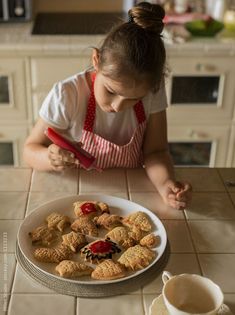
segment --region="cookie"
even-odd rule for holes
[[[102,280],[112,280],[121,278],[125,276],[125,270],[121,264],[120,263],[116,263],[112,260],[110,259],[106,259],[108,260],[105,260],[98,265],[92,273],[91,276],[93,279]]]
[[[130,227],[134,225],[135,226],[139,228],[141,230],[146,232],[150,232],[152,228],[150,221],[146,214],[143,212],[139,211],[134,213],[133,213],[123,218],[122,223]]]
[[[149,234],[143,237],[140,241],[140,245],[145,246],[149,248],[152,248],[157,246],[159,242],[160,241],[159,236],[157,236],[152,233],[150,234]]]
[[[66,245],[74,252],[76,252],[88,243],[87,242],[85,235],[71,231],[73,232],[67,233],[69,234],[64,234],[62,237],[63,241],[62,244]]]
[[[126,227],[120,226],[122,227],[116,227],[109,232],[105,235],[106,239],[110,239],[115,242],[119,244],[121,246],[125,248],[128,248],[135,245],[135,241],[130,235],[129,229]]]
[[[63,260],[68,259],[72,256],[72,252],[69,247],[63,244],[60,244],[60,245],[54,248],[37,248],[34,252],[34,256],[38,261],[50,263],[57,263]]]
[[[98,237],[98,230],[95,224],[90,217],[84,216],[80,216],[79,218],[74,221],[71,225],[71,229],[76,232],[78,232],[87,235],[96,237],[97,235]]]
[[[48,228],[48,226],[44,225],[38,227],[31,232],[29,232],[29,236],[31,237],[33,246],[34,245],[38,245],[49,246],[53,244],[58,238],[60,236],[55,232],[57,231]]]
[[[49,229],[56,229],[60,231],[61,232],[63,232],[66,227],[70,225],[70,218],[69,220],[68,216],[62,215],[60,213],[54,212],[50,214],[46,219],[47,224]]]
[[[140,245],[136,245],[133,247],[131,247],[126,250],[121,256],[118,260],[118,262],[125,266],[127,269],[132,270],[137,270],[142,269],[148,266],[151,262],[155,256],[155,253],[151,250],[147,248]]]
[[[58,274],[62,277],[69,278],[74,278],[92,274],[93,269],[85,264],[75,261],[67,260],[63,260],[57,265],[55,269]]]
[[[104,228],[108,230],[112,230],[115,227],[122,225],[121,220],[123,219],[120,216],[112,214],[104,213],[102,215],[94,218],[94,221],[96,225]]]

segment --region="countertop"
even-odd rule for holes
[[[54,54],[69,55],[90,54],[91,47],[98,46],[102,41],[105,35],[32,35],[31,33],[33,25],[33,22],[27,22],[23,23],[6,23],[0,25],[0,55],[8,54],[27,55],[27,56]],[[198,56],[198,54],[202,55],[213,54],[217,55],[234,56],[235,54],[235,38],[222,38],[220,36],[212,38],[192,38],[184,43],[176,44],[178,43],[168,44],[166,42],[166,47],[168,54],[180,55],[189,54]]]
[[[69,195],[98,193],[116,196],[134,201],[153,211],[162,221],[166,229],[171,249],[169,260],[165,268],[173,274],[188,273],[200,274],[208,277],[220,285],[225,296],[225,302],[235,315],[235,187],[226,186],[226,181],[235,180],[235,169],[189,168],[176,168],[177,179],[186,179],[192,183],[194,191],[192,205],[184,211],[177,211],[164,205],[160,197],[148,179],[143,169],[110,169],[101,173],[69,170],[61,174],[54,173],[36,172],[28,168],[14,168],[0,167],[0,239],[1,243],[0,252],[0,314],[19,315],[31,314],[40,315],[49,315],[53,314],[62,315],[86,315],[90,314],[103,315],[109,315],[112,308],[112,315],[148,315],[148,310],[152,300],[161,293],[162,286],[161,277],[153,277],[152,281],[134,292],[107,298],[77,298],[65,295],[60,295],[37,283],[24,274],[15,257],[15,247],[18,228],[25,217],[36,207],[50,200]]]

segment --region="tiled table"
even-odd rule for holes
[[[210,278],[220,285],[225,295],[225,302],[235,314],[235,188],[225,186],[226,180],[235,180],[235,169],[192,169],[182,168],[176,169],[177,177],[187,179],[192,183],[194,190],[193,199],[191,207],[183,212],[172,209],[164,205],[142,169],[128,170],[108,170],[101,173],[81,171],[69,171],[62,174],[33,172],[27,168],[0,168],[0,297],[0,314],[19,315],[31,314],[38,315],[49,315],[53,314],[62,315],[86,315],[90,314],[103,315],[109,315],[112,308],[112,315],[147,315],[149,306],[154,298],[161,293],[162,285],[160,276],[144,287],[130,294],[100,299],[75,298],[70,296],[60,295],[38,284],[26,276],[17,263],[14,254],[17,231],[24,217],[40,204],[53,199],[72,194],[103,193],[129,199],[149,208],[159,216],[166,228],[171,247],[171,254],[168,264],[165,269],[175,274],[186,272],[201,274]]]

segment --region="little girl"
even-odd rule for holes
[[[24,149],[24,158],[29,165],[38,170],[48,170],[61,171],[67,168],[77,167],[79,163],[70,152],[62,149],[48,140],[44,133],[47,127],[51,127],[69,139],[75,142],[96,157],[96,165],[102,169],[115,167],[132,168],[143,165],[150,179],[162,197],[165,203],[177,209],[185,208],[192,192],[190,184],[176,182],[174,178],[173,165],[169,154],[167,140],[166,113],[167,104],[164,83],[164,74],[166,54],[161,35],[163,27],[164,10],[158,5],[143,2],[129,10],[129,21],[115,27],[106,37],[100,49],[94,49],[92,56],[92,68],[69,78],[54,85],[52,89],[44,101],[40,110],[40,117],[26,141]]]

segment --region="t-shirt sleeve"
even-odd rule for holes
[[[72,86],[67,83],[57,82],[53,87],[43,102],[41,107],[39,111],[39,116],[45,121],[49,124],[59,129],[68,129],[70,126],[70,122],[71,122],[76,100],[76,97],[74,92]]]
[[[152,93],[150,103],[149,112],[150,114],[154,113],[159,112],[166,109],[168,105],[165,86],[165,81],[163,80],[161,84],[160,88],[156,93]]]

